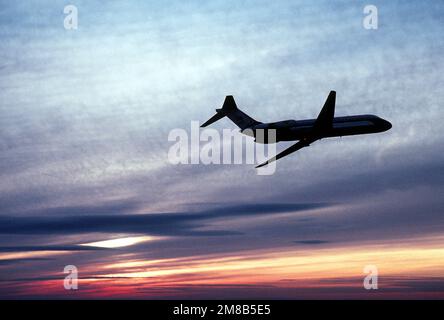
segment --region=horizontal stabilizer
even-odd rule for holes
[[[200,126],[202,127],[205,127],[219,120],[225,116],[227,114],[220,109],[216,109],[222,111],[217,111],[217,113],[204,123]]]
[[[217,121],[226,116],[238,126],[241,130],[245,130],[244,129],[260,123],[249,116],[240,110],[238,109],[233,96],[231,95],[225,97],[225,99],[222,108],[216,110],[216,114],[203,124],[202,123],[201,127],[205,127]]]

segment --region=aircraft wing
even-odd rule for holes
[[[272,158],[261,164],[255,167],[259,168],[277,160],[303,148],[310,145],[313,142],[317,140],[315,139],[311,139],[307,140],[301,140],[296,143],[278,154]]]
[[[331,90],[325,102],[323,107],[316,120],[314,124],[314,130],[322,133],[323,132],[330,130],[332,128],[335,110],[336,92]]]

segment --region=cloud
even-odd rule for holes
[[[27,262],[31,262],[48,261],[54,260],[55,259],[47,258],[19,258],[17,259],[1,259],[0,262],[0,266],[14,265]],[[18,249],[19,251],[21,250],[19,249]]]
[[[0,9],[0,69],[0,252],[45,251],[65,250],[75,253],[57,257],[57,263],[73,260],[84,265],[117,259],[117,253],[132,255],[143,260],[166,256],[179,257],[213,253],[220,256],[252,249],[275,250],[291,245],[299,250],[375,242],[390,243],[413,237],[424,238],[442,234],[444,173],[442,122],[444,118],[442,15],[444,4],[438,1],[432,3],[375,1],[380,13],[380,28],[374,32],[362,28],[363,2],[332,3],[326,0],[310,3],[288,1],[263,3],[214,1],[210,3],[171,1],[104,3],[89,1],[78,2],[80,16],[79,29],[73,33],[63,30],[63,4],[49,1],[29,4],[9,3]],[[253,166],[173,166],[167,162],[168,132],[174,128],[189,128],[191,120],[203,120],[220,105],[225,95],[233,93],[240,108],[260,121],[313,118],[318,112],[331,88],[338,92],[337,115],[374,113],[390,120],[395,126],[385,134],[323,140],[279,162],[274,176],[257,176]],[[116,235],[142,234],[167,236],[162,240],[139,244],[116,251],[79,249],[78,243],[106,240]],[[4,277],[31,278],[41,273],[44,260],[10,260],[3,261]],[[207,297],[208,291],[216,290],[215,296],[233,297],[230,288],[195,288],[194,294],[177,285],[183,296]],[[259,288],[255,291],[246,285],[235,293],[240,296],[261,297],[267,289]],[[274,289],[270,296],[301,297],[296,289]],[[325,289],[333,296],[339,289],[353,296],[356,292],[338,284],[338,288]],[[235,128],[225,118],[215,128]],[[303,287],[314,296],[322,292]],[[47,270],[60,267],[47,264]]]
[[[292,241],[295,243],[299,245],[317,245],[329,243],[329,241],[325,240],[311,239],[313,240],[302,240]]]
[[[48,245],[44,246],[0,246],[0,252],[17,252],[40,251],[87,251],[102,250],[109,249],[107,248],[103,248],[87,246],[67,245]]]
[[[170,213],[132,214],[108,215],[104,214],[98,215],[94,213],[94,207],[88,209],[80,215],[73,216],[69,213],[78,210],[78,207],[72,208],[58,209],[59,216],[35,216],[8,218],[10,217],[0,217],[0,233],[5,234],[77,234],[94,232],[111,233],[143,233],[157,235],[181,236],[185,235],[196,236],[216,236],[239,235],[239,232],[223,230],[197,230],[205,225],[205,220],[218,219],[275,214],[286,212],[295,212],[311,210],[329,206],[328,204],[316,203],[296,203],[280,204],[265,203],[250,205],[232,205],[227,207],[208,209],[204,211],[193,213],[182,212]]]

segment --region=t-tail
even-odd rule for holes
[[[225,98],[222,108],[216,110],[216,114],[200,126],[205,127],[217,121],[226,116],[238,126],[242,130],[251,127],[260,123],[249,116],[237,108],[234,97],[230,95]]]

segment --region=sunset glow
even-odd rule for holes
[[[75,1],[70,6],[73,16],[68,20],[64,1],[2,1],[0,16],[0,299],[405,299],[444,298],[444,1],[376,1],[371,3],[379,14],[378,28],[367,28],[364,1],[299,0]],[[263,128],[278,128],[280,133],[276,144],[243,134]],[[254,167],[277,154],[283,154],[268,173]],[[65,21],[75,22],[78,13],[78,28],[67,28]],[[65,286],[65,280],[77,280],[78,288]],[[377,287],[363,286],[372,275]]]
[[[130,246],[139,243],[147,241],[152,241],[160,238],[156,237],[146,236],[141,236],[139,237],[129,237],[114,239],[99,241],[81,244],[83,246],[97,247],[104,248],[117,248]]]

